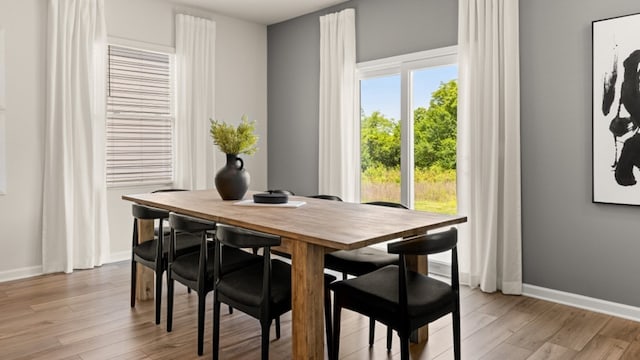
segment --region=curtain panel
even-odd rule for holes
[[[460,246],[462,279],[473,287],[478,286],[484,291],[490,292],[498,290],[508,294],[520,294],[522,289],[521,198],[520,143],[520,106],[518,24],[519,15],[518,0],[459,0],[458,58],[459,62],[458,135],[458,198],[459,212],[468,216],[469,222],[460,227]]]
[[[105,87],[106,28],[103,0],[49,0],[48,7],[47,67],[44,175],[43,186],[43,219],[42,240],[43,272],[71,272],[75,269],[89,268],[103,264],[109,257],[109,237],[107,215],[105,165]]]
[[[176,75],[177,83],[176,90],[177,100],[175,133],[176,137],[175,167],[176,187],[194,190],[207,188],[207,184],[213,185],[213,176],[207,176],[207,169],[215,169],[213,145],[209,138],[209,119],[214,118],[215,87],[215,48],[216,26],[214,21],[182,14],[176,14]]]
[[[355,69],[356,59],[355,32],[355,9],[346,9],[340,12],[326,15],[320,17],[320,70],[319,93],[319,176],[318,190],[320,194],[327,194],[339,196],[346,201],[357,201],[357,191],[359,175],[359,142],[358,138],[359,132],[356,107]]]

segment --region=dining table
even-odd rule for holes
[[[339,250],[351,250],[391,240],[406,238],[427,233],[432,230],[466,222],[466,216],[437,214],[423,211],[409,210],[348,202],[330,201],[291,195],[287,204],[276,205],[256,204],[252,201],[253,190],[247,193],[243,200],[222,200],[217,190],[204,190],[123,195],[121,199],[219,223],[277,235],[282,239],[281,246],[276,250],[290,254],[292,269],[292,359],[324,359],[323,305],[324,283],[324,254]],[[425,256],[407,258],[408,266],[426,274],[427,261]],[[420,340],[426,339],[426,329],[419,336]]]

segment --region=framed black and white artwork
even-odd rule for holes
[[[640,70],[640,13],[619,17],[593,21],[592,26],[592,138],[593,162],[592,167],[593,185],[593,202],[634,205],[640,205]]]

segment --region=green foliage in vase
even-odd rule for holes
[[[255,146],[258,140],[258,136],[254,134],[255,128],[255,121],[249,121],[247,116],[243,114],[241,122],[237,127],[237,128],[222,121],[214,120],[210,120],[211,125],[210,130],[210,134],[214,141],[214,144],[218,146],[220,150],[226,154],[235,154],[233,155],[243,154],[252,155],[257,151],[257,147]]]

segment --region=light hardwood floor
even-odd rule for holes
[[[176,290],[173,333],[166,333],[166,301],[163,297],[162,324],[154,325],[154,301],[139,302],[134,310],[129,307],[129,262],[122,262],[91,270],[77,271],[72,274],[54,274],[0,284],[0,359],[66,359],[70,360],[127,359],[211,359],[211,293],[208,297],[205,352],[202,358],[196,355],[196,321],[197,295],[178,285]],[[462,359],[503,360],[534,359],[640,359],[640,323],[525,297],[488,294],[463,287],[461,303],[462,315]],[[399,345],[394,336],[393,352],[387,353],[385,347],[385,327],[378,326],[374,348],[368,348],[368,319],[346,310],[342,319],[341,359],[399,359]],[[258,359],[260,352],[260,329],[257,321],[237,311],[221,317],[221,359]],[[430,341],[425,345],[411,345],[412,359],[452,360],[452,337],[450,315],[430,324]],[[282,320],[282,338],[276,341],[273,329],[270,350],[271,360],[290,359],[291,318],[289,313]]]

